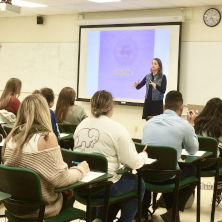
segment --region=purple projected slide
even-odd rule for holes
[[[137,90],[133,87],[134,82],[142,80],[150,71],[151,63],[154,56],[154,48],[155,30],[132,30],[110,31],[100,31],[100,42],[99,65],[98,90],[104,89],[111,92],[115,98],[123,98],[140,99],[144,99],[145,93],[145,85],[143,89]]]

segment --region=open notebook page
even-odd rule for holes
[[[91,171],[89,172],[79,181],[84,182],[88,182],[101,176],[105,174],[104,172],[97,172]]]
[[[61,138],[65,137],[69,135],[68,133],[60,133],[60,138]]]
[[[197,151],[196,153],[192,155],[188,153],[185,149],[182,149],[182,151],[181,155],[188,156],[195,156],[199,157],[205,154],[207,152],[205,151]]]

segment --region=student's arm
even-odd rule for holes
[[[136,86],[136,89],[139,89],[143,87],[146,83],[146,75],[143,80]]]
[[[199,144],[197,134],[196,136],[195,131],[193,127],[187,122],[185,128],[186,126],[185,131],[185,137],[183,142],[184,146],[184,147],[187,151],[191,155],[196,153],[197,152],[199,148]]]
[[[38,150],[41,151],[52,148],[58,148],[55,153],[48,158],[46,165],[48,165],[49,169],[44,172],[46,177],[54,187],[59,187],[66,186],[70,184],[74,183],[82,179],[84,175],[88,172],[89,172],[89,168],[87,163],[85,161],[76,166],[69,169],[67,165],[63,160],[62,155],[60,149],[58,145],[57,139],[54,133],[49,133],[48,138],[46,141],[43,136],[40,137],[38,143]]]
[[[144,164],[147,158],[147,154],[146,152],[142,152],[138,154],[136,150],[135,146],[128,132],[125,128],[123,128],[118,139],[117,146],[117,155],[120,162],[121,163],[125,165],[126,165],[132,169],[137,169],[141,168]]]
[[[166,77],[164,74],[161,82],[161,85],[156,84],[156,89],[163,94],[165,93],[166,89],[167,82]]]

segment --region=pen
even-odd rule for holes
[[[74,161],[72,161],[72,163],[77,165],[81,163],[80,162]]]
[[[148,144],[146,144],[143,150],[143,151],[147,151],[146,150],[148,146]]]

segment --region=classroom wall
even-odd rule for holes
[[[79,16],[76,13],[71,15],[62,15],[44,16],[44,25],[36,25],[36,16],[24,17],[20,17],[0,18],[0,48],[2,43],[15,42],[78,42],[78,20]],[[222,42],[222,22],[217,26],[213,28],[207,27],[203,22],[203,13],[208,7],[201,7],[182,9],[164,9],[152,10],[130,11],[116,12],[90,13],[82,14],[84,19],[111,19],[126,18],[145,17],[158,16],[156,17],[182,15],[184,19],[182,33],[182,43],[186,48],[186,43],[199,42],[209,42],[218,43]],[[145,121],[141,119],[142,111],[142,107],[133,107],[116,105],[113,118],[127,127],[132,137],[137,138],[141,138],[142,134],[142,131]],[[206,99],[208,92],[206,88],[203,89],[198,86],[198,82],[192,82],[193,77],[193,73],[184,73],[184,70],[181,70],[180,83],[180,90],[184,96],[184,104],[192,103],[192,93],[197,93],[198,88],[200,96],[204,94]],[[90,107],[89,103],[83,102],[76,102],[85,108],[88,114],[90,114]],[[203,76],[203,73],[195,73],[195,78],[207,78],[211,81],[213,80],[213,76]],[[21,93],[21,99],[30,93],[28,92]],[[1,79],[4,81],[4,74],[0,70]],[[201,65],[201,61],[196,58],[197,65]],[[216,7],[222,11],[222,5]],[[189,64],[183,64],[183,67],[189,66]],[[220,96],[219,91],[215,96]],[[33,82],[33,89],[35,89],[35,85]],[[221,78],[217,81],[221,82]],[[44,87],[44,79],[43,82]]]

